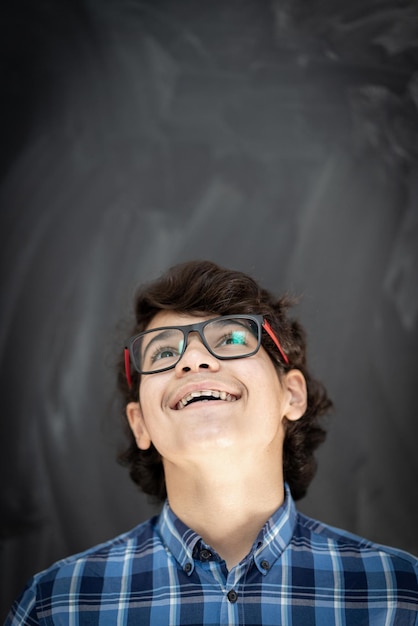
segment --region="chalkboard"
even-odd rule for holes
[[[134,289],[179,261],[203,257],[248,272],[277,294],[288,292],[301,298],[294,313],[307,328],[312,369],[326,384],[337,408],[329,419],[329,438],[318,454],[319,472],[300,509],[315,517],[375,540],[418,553],[416,366],[418,342],[418,141],[417,5],[415,1],[289,2],[284,0],[68,1],[37,3],[26,1],[2,5],[2,133],[0,202],[2,410],[1,426],[2,506],[1,570],[3,614],[28,577],[59,558],[91,546],[137,524],[157,510],[137,490],[114,460],[123,442],[122,419],[116,398],[114,364],[122,346]]]

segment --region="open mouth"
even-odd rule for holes
[[[237,400],[237,397],[224,391],[210,390],[200,390],[198,391],[194,391],[184,396],[176,405],[176,409],[179,410],[193,403],[198,402],[203,402],[215,400],[219,400],[229,402],[233,402]]]

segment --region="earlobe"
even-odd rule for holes
[[[138,402],[132,402],[127,404],[126,409],[126,413],[127,419],[136,441],[138,448],[144,450],[149,449],[151,444],[151,440],[146,427],[140,406]]]
[[[291,421],[295,421],[301,418],[304,414],[307,408],[307,387],[305,378],[301,371],[296,369],[292,369],[285,376],[283,383],[287,391],[288,397],[288,402],[285,413],[286,418]]]

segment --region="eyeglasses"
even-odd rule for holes
[[[263,329],[267,332],[277,347],[285,364],[289,361],[268,321],[261,315],[227,315],[188,325],[163,327],[142,332],[129,339],[125,351],[125,369],[128,383],[131,387],[130,361],[140,374],[152,374],[161,372],[174,368],[182,357],[186,349],[188,337],[191,332],[197,332],[209,353],[218,359],[225,360],[244,358],[254,355],[260,348]]]

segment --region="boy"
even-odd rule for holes
[[[135,308],[136,320],[121,363],[118,379],[129,428],[130,443],[120,460],[130,468],[131,477],[144,492],[164,502],[161,514],[113,540],[62,561],[34,577],[12,609],[6,624],[96,624],[197,625],[242,624],[256,625],[361,624],[418,624],[418,560],[406,553],[375,544],[313,520],[296,512],[294,501],[304,496],[315,471],[314,451],[326,436],[320,418],[332,407],[324,387],[312,377],[307,367],[305,337],[300,323],[287,319],[288,299],[276,299],[246,274],[221,268],[213,263],[194,261],[177,266],[137,293]]]

